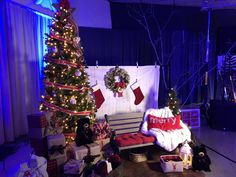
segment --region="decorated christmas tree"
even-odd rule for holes
[[[52,111],[61,123],[63,128],[63,132],[76,132],[76,121],[82,117],[89,116],[90,120],[94,121],[96,108],[91,87],[89,85],[88,75],[85,71],[83,49],[80,43],[80,39],[78,36],[78,29],[72,17],[72,10],[68,1],[69,0],[60,0],[60,4],[53,4],[57,11],[54,16],[50,31],[47,35],[46,43],[48,50],[45,59],[46,65],[44,69],[44,77],[43,81],[45,88],[45,92],[42,98],[42,102],[40,106],[40,110],[45,111]]]
[[[180,105],[178,97],[177,99],[177,94],[175,90],[172,88],[171,88],[168,95],[167,105],[171,110],[174,116],[178,115],[179,113],[180,115]]]

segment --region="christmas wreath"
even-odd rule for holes
[[[126,70],[119,68],[117,65],[115,68],[111,68],[106,74],[104,78],[105,82],[105,86],[109,89],[113,91],[114,93],[118,93],[118,97],[122,97],[124,89],[128,86],[130,78]]]

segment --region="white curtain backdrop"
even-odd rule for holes
[[[5,142],[11,142],[21,135],[26,135],[28,130],[27,121],[27,115],[33,113],[38,112],[40,97],[40,70],[39,68],[40,64],[38,44],[37,33],[37,21],[41,18],[33,12],[26,8],[22,7],[10,2],[0,1],[0,21],[2,26],[0,30],[1,31],[0,38],[0,115],[0,145]]]
[[[126,70],[130,76],[130,83],[123,93],[123,97],[115,97],[112,91],[106,88],[104,81],[104,77],[107,72],[114,66],[90,66],[87,70],[89,75],[89,79],[91,86],[96,85],[96,80],[103,94],[105,101],[100,108],[96,114],[97,118],[103,118],[105,114],[112,114],[132,112],[143,112],[149,108],[158,108],[158,103],[159,81],[160,75],[159,70],[159,66],[139,66],[138,68],[135,66],[121,66],[119,67]],[[136,82],[136,78],[138,82],[145,98],[139,105],[134,105],[135,98],[134,94],[130,86]]]

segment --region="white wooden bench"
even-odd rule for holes
[[[143,119],[144,113],[142,112],[138,112],[136,113],[127,113],[112,115],[105,115],[106,118],[109,123],[110,127],[111,125],[112,130],[114,130],[116,135],[118,136],[124,134],[131,133],[135,133],[139,132]],[[142,143],[144,144],[139,144],[127,146],[120,147],[118,146],[119,151],[126,149],[129,149],[134,148],[147,146],[154,145],[154,143]]]

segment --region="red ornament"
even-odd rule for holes
[[[70,9],[70,4],[68,0],[60,0],[60,7],[63,7],[65,9]]]

